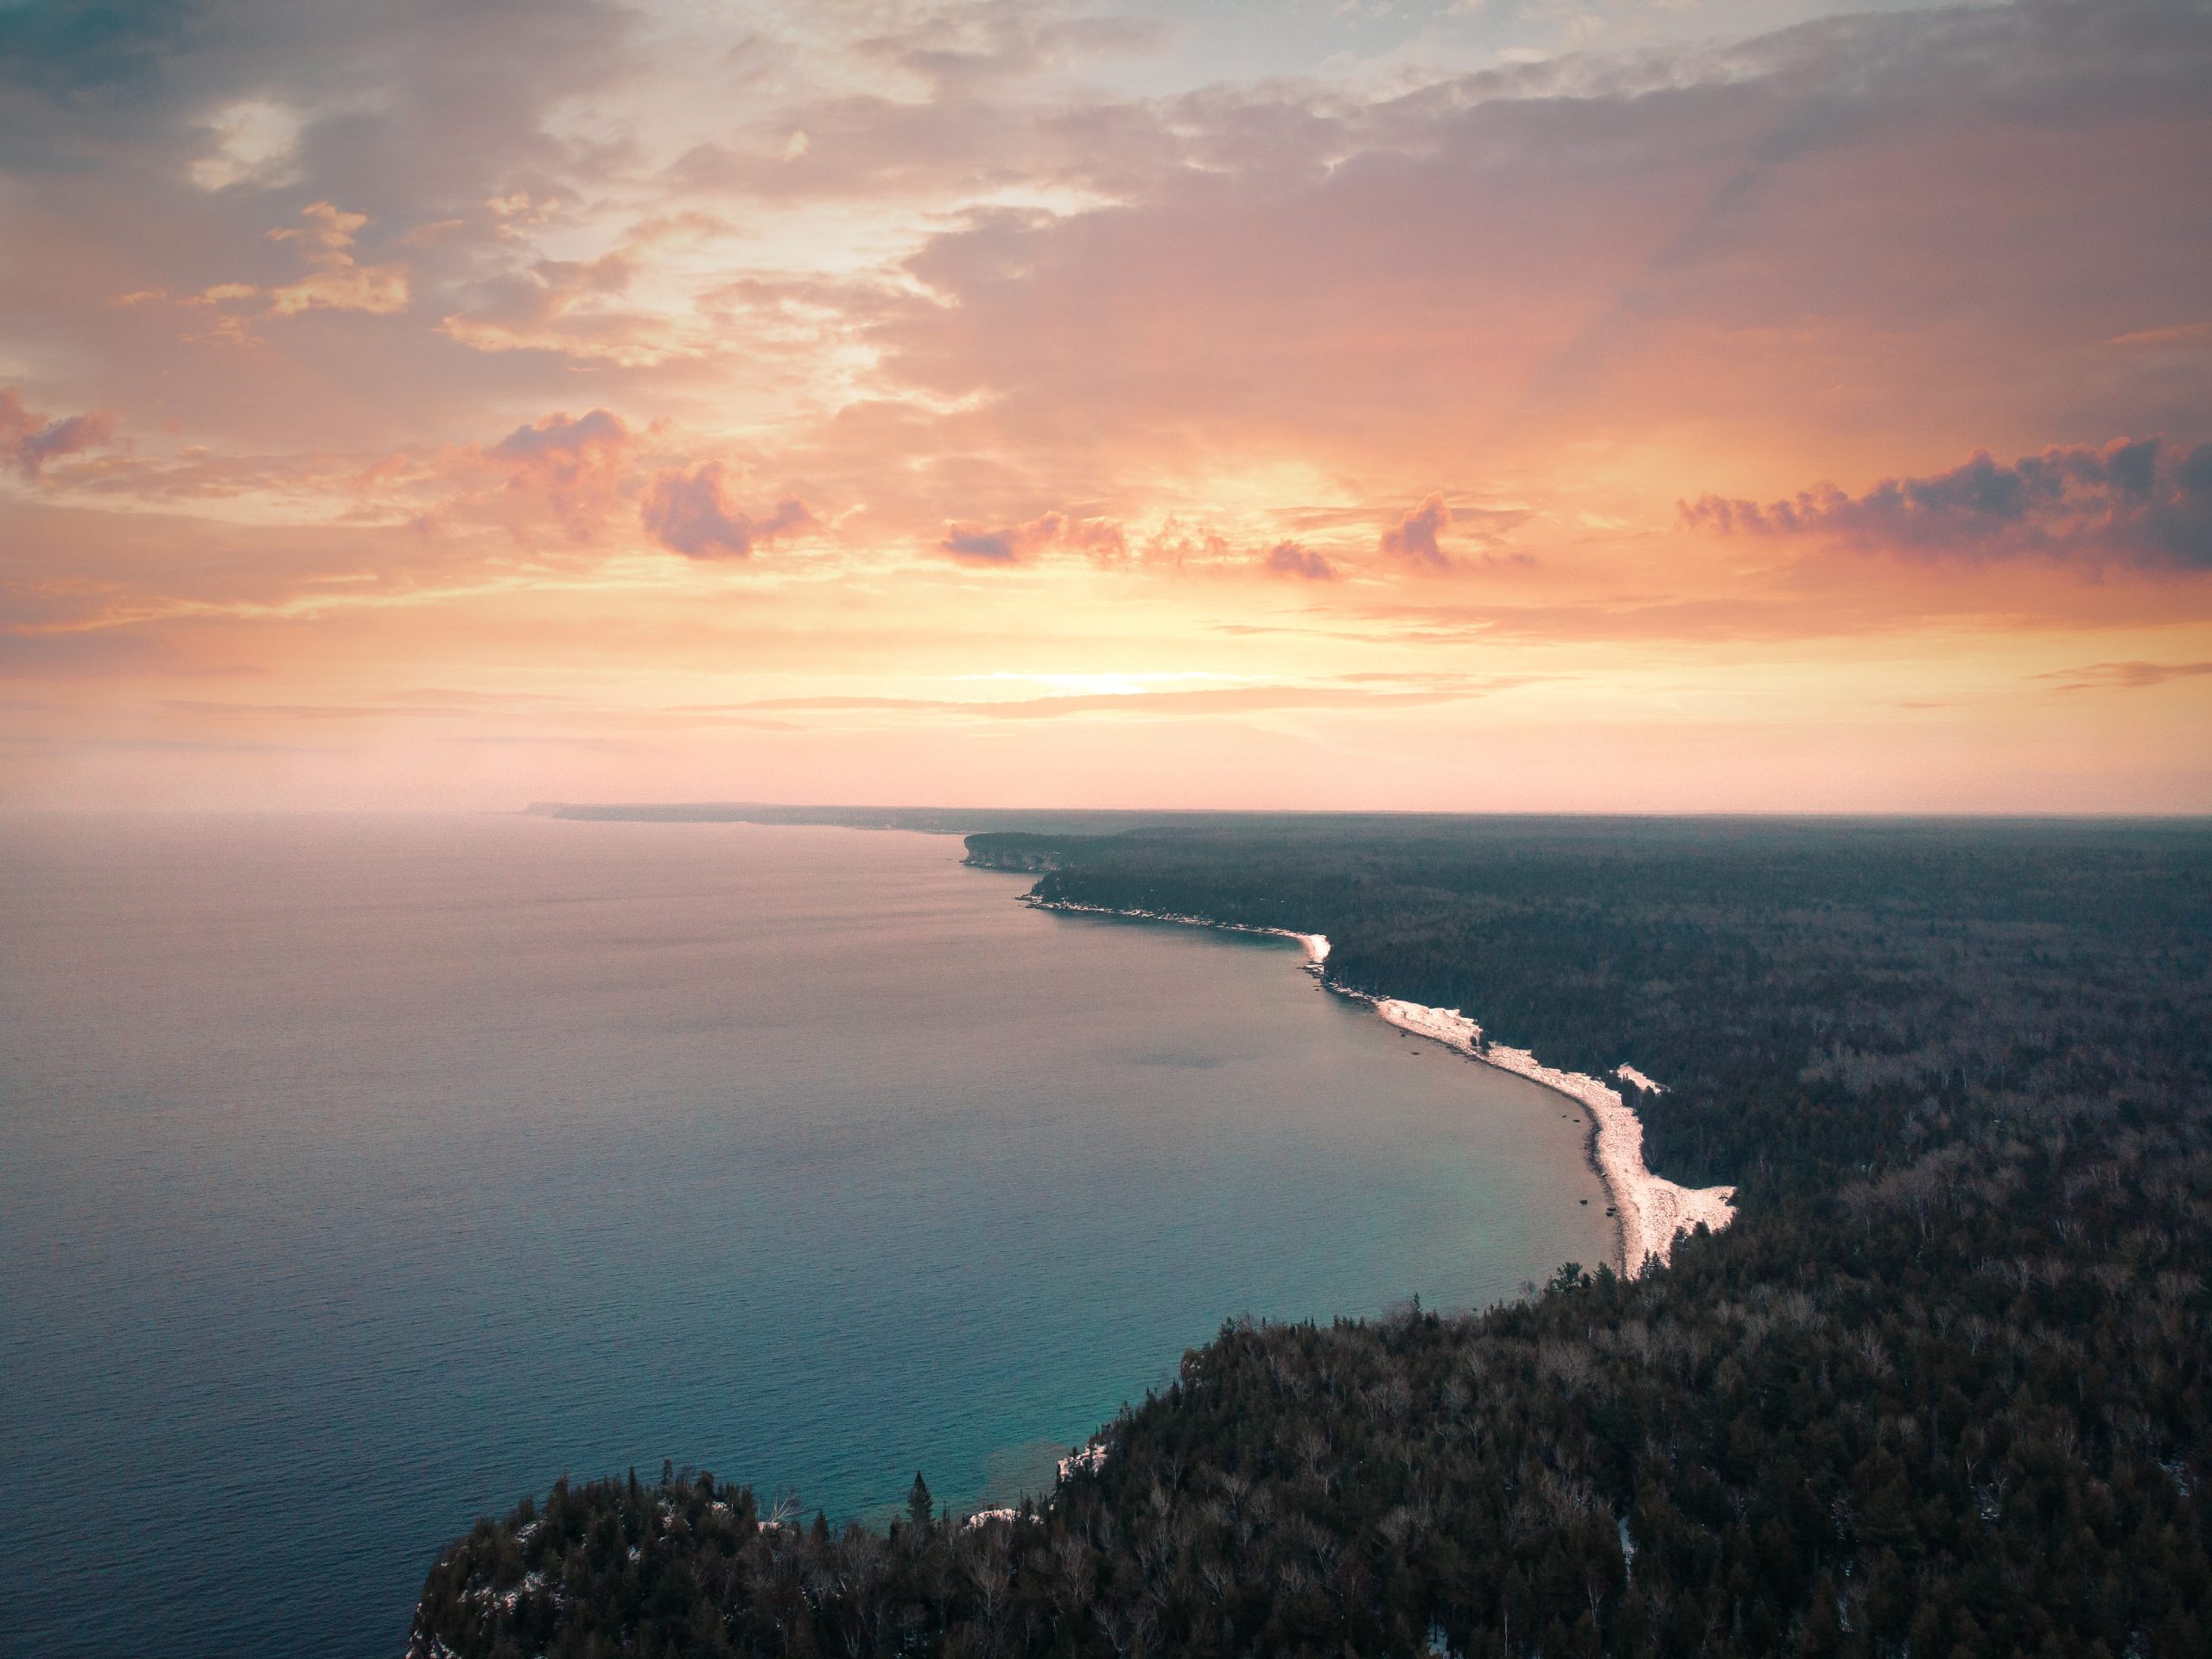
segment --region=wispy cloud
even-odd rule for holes
[[[1169,719],[1205,718],[1289,710],[1386,711],[1395,708],[1428,706],[1489,696],[1529,682],[1516,676],[1486,679],[1462,678],[1415,686],[1378,689],[1351,683],[1248,685],[1214,688],[1115,690],[1097,693],[1070,692],[1042,697],[1000,699],[957,699],[886,696],[832,696],[778,698],[732,705],[735,709],[820,713],[887,713],[960,716],[976,720],[1025,721],[1084,717]]]
[[[2132,661],[2100,663],[2067,670],[2045,672],[2033,677],[2051,683],[2054,690],[2065,692],[2104,690],[2139,690],[2158,686],[2173,680],[2212,676],[2212,661],[2167,663]]]

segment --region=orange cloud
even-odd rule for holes
[[[352,255],[357,232],[369,222],[365,214],[342,212],[327,202],[316,202],[304,209],[305,227],[270,232],[271,240],[294,242],[305,248],[314,275],[269,291],[270,313],[288,316],[318,308],[356,311],[375,315],[391,315],[405,310],[410,302],[408,274],[397,265],[362,266]]]
[[[368,222],[367,215],[340,210],[328,201],[317,201],[302,210],[303,226],[268,232],[269,240],[299,245],[312,271],[292,283],[267,286],[234,281],[206,287],[183,302],[188,305],[221,306],[242,303],[259,307],[259,315],[287,318],[315,310],[356,313],[378,317],[403,315],[410,304],[410,277],[405,267],[396,264],[361,264],[353,255],[358,233]]]

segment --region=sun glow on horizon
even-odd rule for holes
[[[51,92],[83,65],[0,68],[0,164],[15,229],[0,251],[0,805],[485,804],[565,796],[1523,810],[2212,810],[2212,23],[2141,0],[2105,8],[2092,37],[2069,1],[1834,16],[1823,0],[1595,12],[1573,28],[1537,5],[1362,10],[891,4],[860,16],[762,3],[726,15],[581,0],[559,20],[500,0],[476,21],[318,13],[270,53],[209,46],[131,117]]]

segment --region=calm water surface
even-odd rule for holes
[[[917,1468],[960,1505],[1012,1496],[1230,1316],[1367,1313],[1415,1293],[1433,1305],[1478,1305],[1614,1245],[1580,1136],[1555,1096],[1414,1042],[1312,984],[1288,943],[1039,913],[1014,904],[1027,879],[961,868],[956,840],[830,829],[337,817],[0,823],[0,1594],[10,1655],[391,1656],[423,1574],[441,1542],[552,1478],[690,1463],[846,1516],[897,1503]]]

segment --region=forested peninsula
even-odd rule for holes
[[[429,1573],[410,1656],[1417,1654],[2202,1655],[2212,1638],[2212,830],[2200,823],[1195,817],[1162,823],[933,814],[909,827],[967,830],[969,862],[1036,874],[1035,899],[1328,935],[1327,979],[1347,990],[1467,1010],[1497,1039],[1595,1076],[1628,1062],[1668,1087],[1637,1095],[1650,1168],[1684,1185],[1737,1186],[1736,1224],[1680,1242],[1670,1263],[1631,1280],[1567,1263],[1535,1294],[1469,1316],[1414,1308],[1332,1325],[1235,1323],[1184,1358],[1173,1385],[1122,1413],[1047,1501],[973,1524],[938,1511],[918,1478],[906,1516],[882,1528],[770,1514],[745,1485],[692,1470],[570,1485],[477,1525]]]

